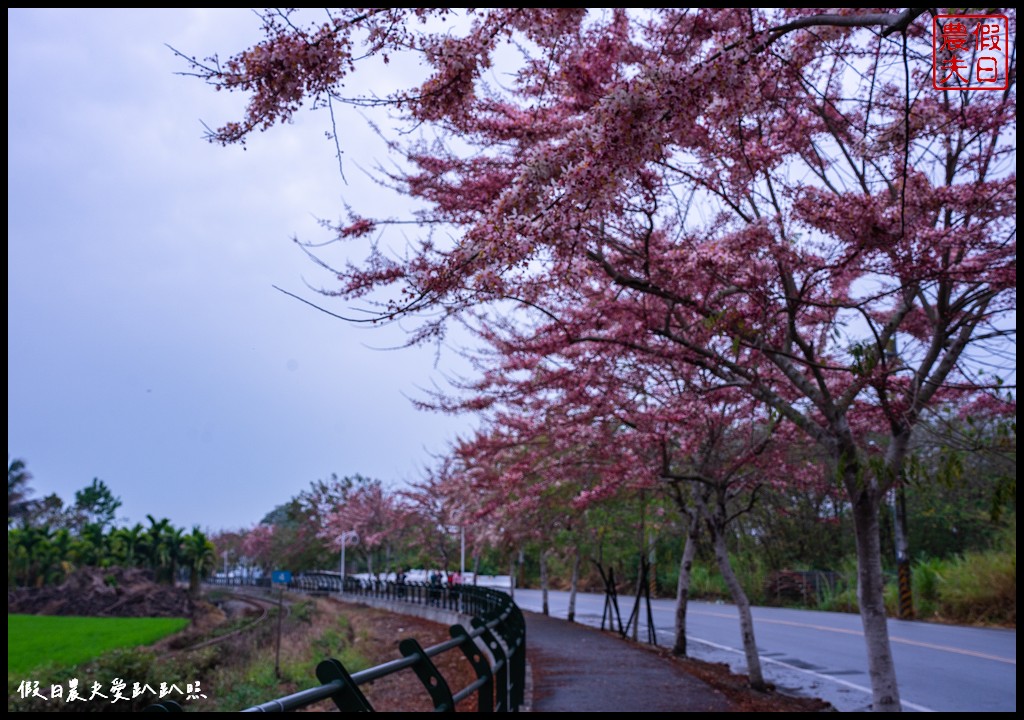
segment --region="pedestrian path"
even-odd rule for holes
[[[731,710],[729,702],[720,692],[682,670],[669,659],[590,627],[524,611],[527,628],[527,656],[532,676],[532,712],[722,712]]]

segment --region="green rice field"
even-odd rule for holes
[[[183,618],[105,618],[8,614],[8,675],[22,675],[44,664],[55,663],[60,666],[74,665],[98,656],[111,649],[147,645],[186,627],[189,621]]]

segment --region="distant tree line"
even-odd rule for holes
[[[169,519],[147,515],[148,526],[138,523],[131,526],[117,526],[116,513],[122,502],[101,479],[95,477],[89,485],[75,493],[74,503],[67,505],[55,492],[40,499],[33,499],[30,484],[32,478],[23,459],[9,460],[8,477],[8,586],[36,587],[59,583],[80,567],[137,567],[149,569],[156,581],[170,584],[187,575],[192,593],[198,592],[200,580],[214,568],[216,560],[215,548],[206,535],[196,526],[189,532],[173,526]]]
[[[464,537],[467,570],[490,574],[516,574],[520,585],[602,589],[599,567],[614,567],[621,590],[636,587],[642,555],[649,561],[651,586],[662,595],[676,594],[684,546],[693,535],[692,564],[717,574],[714,541],[707,531],[708,517],[678,512],[695,503],[694,495],[709,487],[707,479],[640,489],[621,488],[582,505],[575,503],[580,475],[609,476],[622,469],[605,465],[610,436],[597,453],[578,436],[573,452],[552,453],[546,460],[515,445],[462,445],[422,482],[398,489],[359,474],[315,481],[249,528],[219,531],[212,536],[218,556],[237,573],[267,574],[273,570],[338,570],[341,534],[355,532],[346,547],[348,572],[390,573],[406,567],[458,569]],[[909,543],[915,561],[950,558],[964,553],[989,549],[1001,530],[1016,522],[1015,419],[996,416],[941,414],[924,424],[912,452],[905,480]],[[718,515],[730,521],[717,529],[748,591],[757,602],[771,601],[759,585],[772,573],[789,570],[848,571],[854,555],[851,510],[841,488],[830,482],[819,457],[799,455],[800,446],[792,442],[785,453],[770,456],[771,461],[810,477],[801,487],[764,482],[767,473],[744,478],[724,489]],[[883,516],[882,538],[886,570],[896,571],[894,512]],[[502,481],[510,474],[519,478],[515,486]],[[629,428],[615,431],[621,443]]]

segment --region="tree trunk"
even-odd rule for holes
[[[675,613],[675,638],[672,650],[674,655],[685,657],[687,653],[686,626],[686,619],[690,578],[693,560],[695,556],[699,531],[699,516],[693,516],[691,520],[679,568]]]
[[[516,576],[517,566],[516,559],[517,555],[513,554],[510,559],[510,589],[509,587],[510,598],[514,600],[515,594],[514,596],[516,585]]]
[[[911,579],[909,536],[905,491],[905,473],[904,468],[912,433],[909,427],[895,427],[892,431],[889,445],[887,449],[885,461],[887,484],[879,490],[884,494],[890,482],[894,487],[895,494],[893,511],[895,552],[897,563],[899,587],[899,618],[904,619],[913,619],[914,615]]]
[[[877,712],[895,712],[901,710],[901,706],[894,665],[888,633],[886,611],[884,601],[884,579],[882,571],[879,520],[879,502],[872,492],[862,487],[863,478],[845,477],[848,491],[853,499],[853,514],[858,565],[858,600],[867,652],[869,674],[871,681],[873,710]],[[855,471],[850,469],[845,472],[848,476]]]
[[[716,522],[712,527],[714,549],[719,568],[730,591],[739,615],[742,640],[747,664],[747,669],[750,685],[754,690],[765,692],[767,688],[763,678],[759,656],[757,650],[753,624],[749,601],[731,566],[728,555],[723,529]]]
[[[634,642],[639,642],[640,606],[643,595],[643,554],[643,544],[640,545],[641,551],[640,560],[638,564],[637,573],[637,578],[635,588],[635,600],[633,620],[632,624],[631,637]]]
[[[548,575],[547,558],[548,553],[546,549],[542,549],[539,556],[540,574],[540,580],[542,592],[542,614],[548,617],[549,613]]]
[[[909,620],[914,618],[914,612],[911,576],[911,566],[909,552],[909,536],[906,504],[905,489],[902,483],[895,488],[894,520],[896,557],[897,561],[899,592],[899,619]]]
[[[577,545],[574,549],[574,556],[572,570],[570,592],[568,603],[567,621],[571,623],[574,622],[576,601],[578,589],[579,576],[581,564],[581,551]]]
[[[649,597],[657,597],[657,574],[656,570],[657,560],[656,543],[657,539],[655,531],[651,530],[648,536],[648,587]]]

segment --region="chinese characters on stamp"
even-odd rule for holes
[[[1006,90],[1009,86],[1009,22],[1007,16],[986,14],[964,14],[960,15],[937,15],[933,17],[933,88],[940,90]]]

